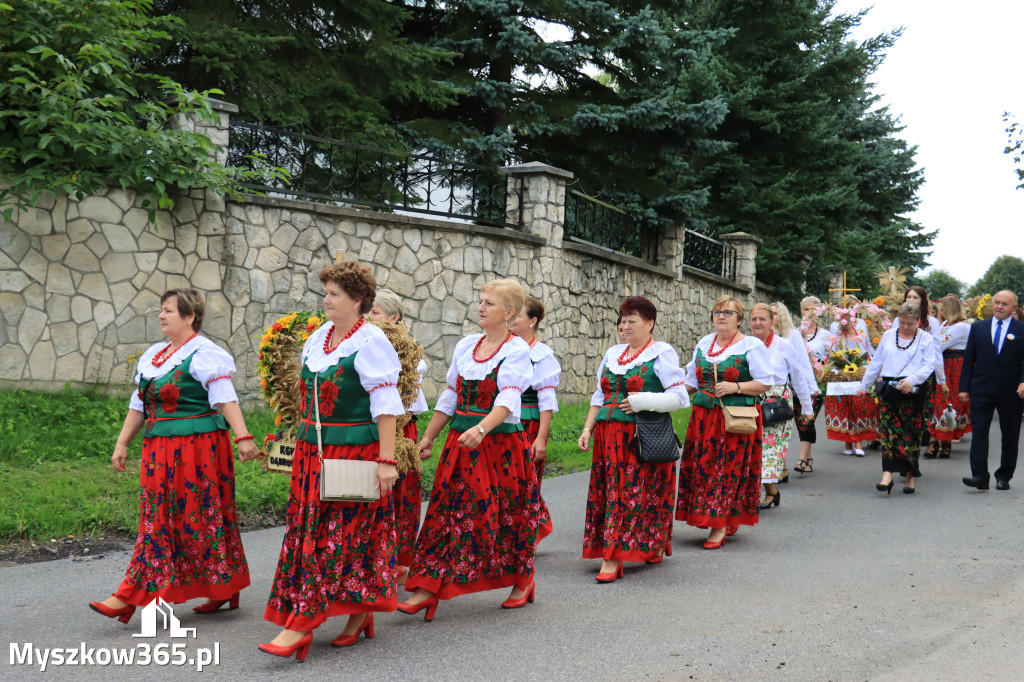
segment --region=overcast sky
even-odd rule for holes
[[[1020,49],[1024,15],[1024,0],[978,0],[968,3],[937,3],[932,0],[878,0],[874,4],[861,0],[837,0],[836,12],[849,13],[872,7],[853,37],[859,40],[902,26],[906,29],[875,76],[875,90],[906,127],[902,134],[909,143],[918,147],[916,159],[925,172],[925,183],[919,192],[920,206],[912,218],[929,230],[938,230],[930,262],[934,268],[943,268],[970,285],[982,276],[994,259],[1005,252],[1024,258],[1024,190],[1014,190],[1017,182],[1011,157],[1002,152],[1008,143],[1002,113],[1012,111],[1024,122],[1024,89],[1020,75],[1024,57]]]

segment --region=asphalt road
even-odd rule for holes
[[[977,492],[960,484],[968,473],[966,441],[954,447],[952,460],[924,460],[915,495],[901,495],[899,483],[890,497],[873,489],[881,474],[880,453],[871,450],[865,459],[841,455],[842,445],[825,441],[816,445],[815,472],[782,485],[781,507],[764,512],[758,527],[745,527],[716,552],[700,548],[707,532],[676,524],[673,556],[658,566],[628,564],[624,580],[606,586],[593,581],[599,562],[580,559],[588,473],[545,480],[542,490],[555,520],[555,533],[543,542],[537,556],[537,602],[517,611],[498,608],[505,591],[477,594],[442,603],[432,624],[401,613],[378,615],[375,638],[341,650],[329,645],[345,624],[338,618],[319,630],[306,663],[278,659],[256,651],[256,643],[270,640],[278,630],[261,617],[275,567],[282,528],[244,534],[254,585],[243,593],[241,609],[200,617],[182,604],[175,611],[183,626],[197,628],[197,639],[141,638],[139,613],[127,626],[98,616],[86,604],[109,594],[122,577],[130,555],[122,551],[87,560],[63,560],[1,569],[0,637],[6,644],[0,679],[39,678],[39,664],[11,663],[24,646],[102,649],[185,642],[184,657],[194,657],[198,649],[219,646],[219,663],[200,674],[191,666],[48,666],[46,679],[115,679],[513,680],[1024,680],[1024,578],[1021,573],[1024,475],[1007,491]]]

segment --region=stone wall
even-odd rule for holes
[[[456,341],[477,328],[475,311],[481,283],[496,277],[514,277],[549,308],[539,336],[552,346],[563,365],[562,396],[580,399],[591,392],[599,358],[614,341],[618,303],[627,295],[648,295],[660,310],[655,337],[674,343],[685,363],[699,337],[711,330],[707,313],[714,298],[727,293],[749,302],[771,299],[771,292],[757,286],[753,264],[758,239],[742,234],[730,236],[740,255],[738,283],[683,266],[681,232],[664,235],[659,265],[561,238],[566,184],[572,174],[540,164],[527,164],[506,169],[524,180],[522,203],[509,208],[522,214],[524,229],[514,230],[266,197],[229,200],[197,190],[178,198],[173,211],[159,213],[156,226],[150,226],[137,196],[114,187],[80,201],[60,196],[0,223],[0,383],[27,387],[58,388],[65,384],[119,386],[126,383],[130,358],[161,338],[157,317],[159,294],[171,287],[190,285],[204,292],[208,306],[203,332],[233,352],[240,373],[235,385],[249,401],[258,397],[255,355],[262,330],[290,310],[322,307],[322,291],[317,272],[340,252],[371,266],[380,285],[393,289],[406,300],[408,328],[426,349],[430,368],[424,390],[432,401],[438,394]],[[222,107],[220,123],[206,132],[222,146],[230,107]]]

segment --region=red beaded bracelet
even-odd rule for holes
[[[243,441],[248,440],[254,440],[254,436],[250,434],[251,435],[246,435],[240,436],[234,439],[234,442],[236,445]]]
[[[397,467],[398,462],[394,459],[378,458],[377,462],[381,464],[389,464]]]

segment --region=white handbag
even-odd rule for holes
[[[321,468],[320,483],[320,500],[327,502],[372,502],[380,499],[380,492],[376,477],[377,462],[358,460],[334,459],[324,460],[323,455],[319,406],[318,375],[314,375],[314,385],[313,400],[315,408],[317,441],[318,449],[317,453]]]

